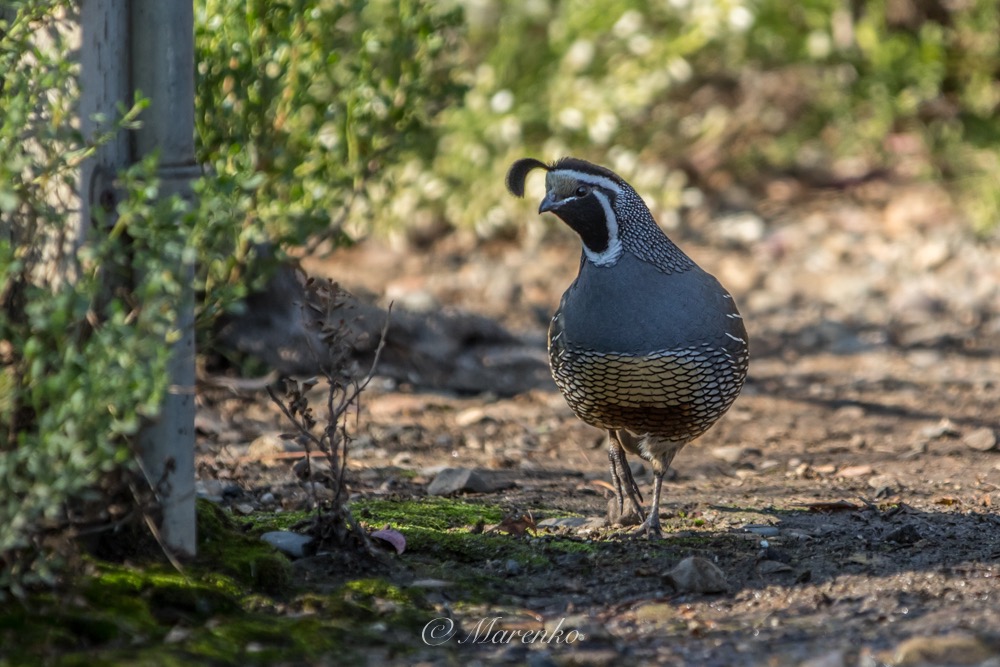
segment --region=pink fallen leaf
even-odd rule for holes
[[[386,526],[385,528],[372,532],[370,537],[380,540],[389,544],[396,550],[398,554],[402,554],[405,550],[406,546],[406,541],[404,536],[399,532]]]

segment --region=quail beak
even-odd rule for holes
[[[538,210],[539,214],[546,212],[552,211],[557,206],[559,202],[554,198],[551,192],[547,192],[544,198],[541,202]]]

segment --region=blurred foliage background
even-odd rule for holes
[[[468,53],[462,75],[470,87],[464,102],[443,117],[444,135],[434,170],[450,181],[442,201],[448,218],[472,224],[504,220],[493,197],[484,197],[470,206],[450,193],[489,191],[510,159],[526,151],[550,157],[573,152],[609,163],[666,214],[680,204],[685,188],[724,196],[736,186],[758,191],[776,176],[791,175],[822,183],[888,170],[903,178],[939,178],[950,182],[963,200],[971,224],[981,230],[994,226],[997,218],[998,134],[1000,8],[987,1],[890,0],[860,3],[837,0],[812,0],[791,4],[773,0],[673,0],[669,2],[526,2],[514,13],[504,2],[467,3]]]
[[[823,186],[885,172],[902,179],[939,179],[949,183],[976,231],[992,230],[1000,213],[1000,125],[997,121],[1000,87],[1000,8],[989,0],[809,0],[791,5],[777,0],[528,0],[519,4],[492,0],[461,0],[445,3],[393,2],[269,2],[199,1],[200,130],[205,159],[224,173],[254,174],[258,186],[254,211],[273,237],[302,238],[330,226],[355,236],[381,226],[473,225],[485,235],[518,224],[524,211],[502,191],[503,174],[511,160],[529,153],[549,160],[570,153],[610,165],[636,186],[669,226],[677,206],[709,196],[735,206],[749,206],[770,180],[784,176]]]
[[[171,331],[176,277],[156,270],[167,254],[197,258],[202,332],[260,281],[254,261],[260,247],[331,246],[377,230],[471,226],[484,236],[520,230],[529,204],[507,196],[502,179],[511,160],[528,154],[548,160],[572,153],[610,166],[636,186],[665,226],[675,226],[684,206],[751,207],[777,178],[824,186],[885,174],[900,180],[938,180],[949,186],[974,231],[994,234],[1000,214],[1000,6],[989,0],[804,0],[795,4],[774,0],[451,0],[196,0],[198,156],[208,168],[193,210],[175,201],[155,203],[155,163],[139,165],[122,178],[127,194],[118,209],[119,233],[73,238],[71,191],[79,162],[90,150],[73,119],[78,68],[55,23],[79,6],[70,0],[17,0],[0,6],[0,453],[0,560],[9,586],[40,563],[14,557],[66,522],[68,501],[86,495],[102,476],[128,464],[128,442],[140,419],[153,414],[167,382],[162,370]],[[103,293],[103,272],[126,262],[142,262],[146,277],[113,294]],[[55,282],[44,275],[68,248],[77,278]],[[140,109],[124,109],[107,131],[126,131]],[[127,237],[137,244],[126,253],[118,240]],[[51,35],[47,49],[37,48],[40,34]],[[537,201],[539,182],[530,181],[529,196]]]

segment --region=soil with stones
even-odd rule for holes
[[[632,664],[758,665],[1000,664],[1000,450],[1000,253],[995,240],[976,239],[964,228],[947,196],[935,187],[871,182],[851,189],[788,200],[780,187],[751,214],[689,214],[670,236],[735,294],[752,339],[752,361],[747,385],[732,409],[713,429],[678,455],[664,493],[664,539],[650,542],[604,524],[610,482],[604,434],[576,420],[545,372],[544,336],[549,316],[578,268],[578,240],[554,222],[528,239],[483,241],[458,231],[434,239],[369,241],[304,264],[311,274],[327,275],[384,306],[394,300],[394,317],[470,313],[498,323],[509,337],[460,337],[434,366],[463,365],[459,374],[395,362],[366,391],[353,432],[347,475],[353,498],[420,499],[443,468],[475,469],[483,490],[458,497],[530,515],[538,527],[518,539],[544,541],[547,534],[571,535],[595,547],[541,568],[485,560],[465,566],[498,571],[502,584],[496,603],[455,611],[466,633],[482,618],[505,617],[496,628],[576,628],[583,638],[569,643],[511,642],[463,647],[463,661],[518,664],[613,664],[625,655]],[[308,506],[308,495],[276,436],[288,428],[260,392],[204,388],[200,416],[200,491],[242,511]],[[684,583],[673,568],[696,555],[694,579],[724,575],[719,586]],[[421,645],[407,660],[450,665],[456,653]],[[463,596],[444,587],[432,597],[444,617]],[[648,466],[632,461],[647,502],[651,479]],[[413,579],[405,551],[390,576]]]

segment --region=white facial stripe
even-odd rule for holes
[[[611,207],[608,197],[600,191],[594,191],[593,194],[604,210],[608,229],[608,246],[603,252],[597,253],[593,252],[584,245],[584,252],[590,262],[598,266],[605,266],[615,264],[622,255],[623,249],[619,234],[619,229],[616,217]]]
[[[557,169],[553,171],[561,174],[564,173],[577,180],[586,183],[611,191],[617,194],[621,194],[621,188],[614,180],[605,177],[569,169]]]

